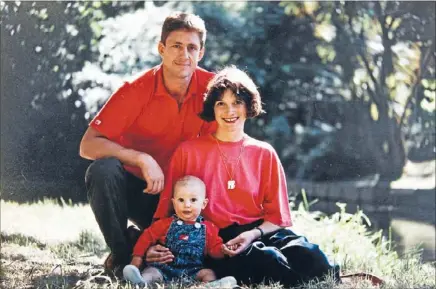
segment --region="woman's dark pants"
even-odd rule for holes
[[[321,280],[330,274],[339,282],[339,267],[334,265],[329,262],[325,254],[319,249],[318,245],[310,243],[305,237],[297,235],[290,229],[282,229],[272,234],[266,235],[262,238],[254,242],[243,252],[239,255],[221,260],[214,260],[208,259],[210,268],[214,269],[219,277],[230,275],[234,276],[240,284],[258,284],[264,282],[279,282],[286,287],[298,286],[305,282],[316,279]],[[263,222],[261,220],[252,224],[241,226],[235,224],[229,227],[220,230],[220,235],[225,242],[237,236],[241,233],[251,229]]]
[[[94,161],[88,168],[86,172],[85,180],[88,198],[91,207],[104,238],[113,255],[114,264],[121,266],[129,264],[134,243],[128,233],[127,226],[128,218],[142,230],[150,225],[159,199],[159,195],[151,195],[143,192],[146,186],[146,182],[138,178],[125,170],[121,162],[115,158],[106,158]]]

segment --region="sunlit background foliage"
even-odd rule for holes
[[[200,64],[205,68],[214,71],[228,64],[234,64],[248,72],[259,86],[268,113],[247,123],[247,133],[271,143],[277,150],[290,179],[322,181],[355,179],[375,175],[382,180],[394,180],[400,177],[407,158],[416,161],[434,160],[435,156],[435,2],[394,1],[380,2],[357,1],[266,2],[240,1],[236,2],[108,1],[76,2],[53,1],[35,2],[1,1],[1,105],[2,193],[9,184],[21,183],[31,191],[37,191],[30,184],[37,179],[83,186],[84,172],[88,163],[78,156],[79,143],[88,123],[114,90],[127,80],[160,62],[156,47],[164,18],[174,9],[196,13],[205,20],[208,30],[205,59]],[[84,200],[84,191],[79,189],[76,198]],[[61,189],[56,194],[71,198]]]

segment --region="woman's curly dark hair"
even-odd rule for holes
[[[246,105],[247,111],[247,118],[252,118],[257,116],[260,114],[265,112],[262,108],[261,98],[256,86],[251,78],[243,71],[232,65],[224,68],[217,73],[208,84],[204,99],[203,107],[203,111],[199,114],[200,118],[208,122],[215,121],[214,109],[215,103],[221,100],[226,90],[231,90],[237,98],[243,100]]]

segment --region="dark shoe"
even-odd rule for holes
[[[115,264],[114,262],[112,253],[109,253],[109,254],[105,260],[103,265],[104,267],[104,273],[110,277],[113,278],[122,279],[123,275],[123,273],[122,271],[124,266],[121,264]]]
[[[113,253],[109,253],[103,264],[105,273],[111,277],[122,278],[123,274],[122,271],[125,265],[129,264],[127,263],[129,262],[125,263],[116,262],[113,257]],[[134,245],[135,247],[136,242],[141,234],[141,231],[134,226],[129,226],[126,230],[126,235],[128,239],[129,245],[133,249]]]
[[[114,268],[113,259],[112,253],[109,253],[109,254],[106,258],[103,264],[103,266],[106,274],[107,273],[112,272]]]

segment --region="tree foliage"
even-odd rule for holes
[[[273,144],[280,156],[289,177],[318,180],[345,179],[377,174],[387,179],[394,179],[400,176],[406,156],[421,160],[434,158],[435,70],[434,3],[393,1],[383,2],[316,1],[298,2],[243,1],[237,2],[183,2],[163,1],[23,2],[1,1],[2,68],[2,175],[20,179],[34,177],[82,180],[87,163],[78,157],[79,142],[88,122],[118,86],[138,73],[159,63],[160,59],[156,48],[164,18],[170,11],[179,10],[196,13],[206,21],[208,32],[205,58],[200,65],[212,71],[233,63],[248,72],[259,86],[268,113],[247,123],[248,133]]]
[[[338,86],[335,90],[345,99],[361,102],[377,125],[372,127],[379,131],[374,139],[375,145],[371,147],[375,165],[383,177],[394,178],[400,176],[405,159],[406,150],[423,143],[427,145],[427,157],[434,158],[434,130],[424,129],[434,127],[434,119],[428,116],[435,114],[434,89],[431,84],[434,79],[434,64],[435,36],[434,25],[435,5],[423,2],[335,2],[285,3],[285,9],[292,14],[310,16],[315,27],[315,33],[322,41],[316,49],[324,64],[339,75]],[[410,139],[410,127],[415,128],[414,132],[425,140],[412,140],[403,148],[403,135]],[[370,127],[365,125],[355,129],[364,131],[358,133],[360,140]],[[419,127],[417,123],[424,124]]]
[[[1,79],[2,115],[1,128],[2,134],[1,143],[2,151],[1,172],[3,188],[8,187],[20,193],[20,188],[35,192],[39,183],[45,180],[61,182],[68,180],[77,180],[82,185],[86,162],[78,157],[79,142],[86,127],[86,121],[83,116],[86,112],[85,107],[81,105],[80,97],[72,85],[72,73],[82,69],[85,61],[92,56],[92,41],[95,37],[95,32],[92,28],[93,24],[111,15],[109,12],[116,10],[112,3],[94,2],[40,2],[0,1],[1,17]],[[16,192],[3,189],[3,194],[13,194]],[[51,194],[68,195],[68,192],[54,192]],[[48,193],[41,188],[42,194]]]

